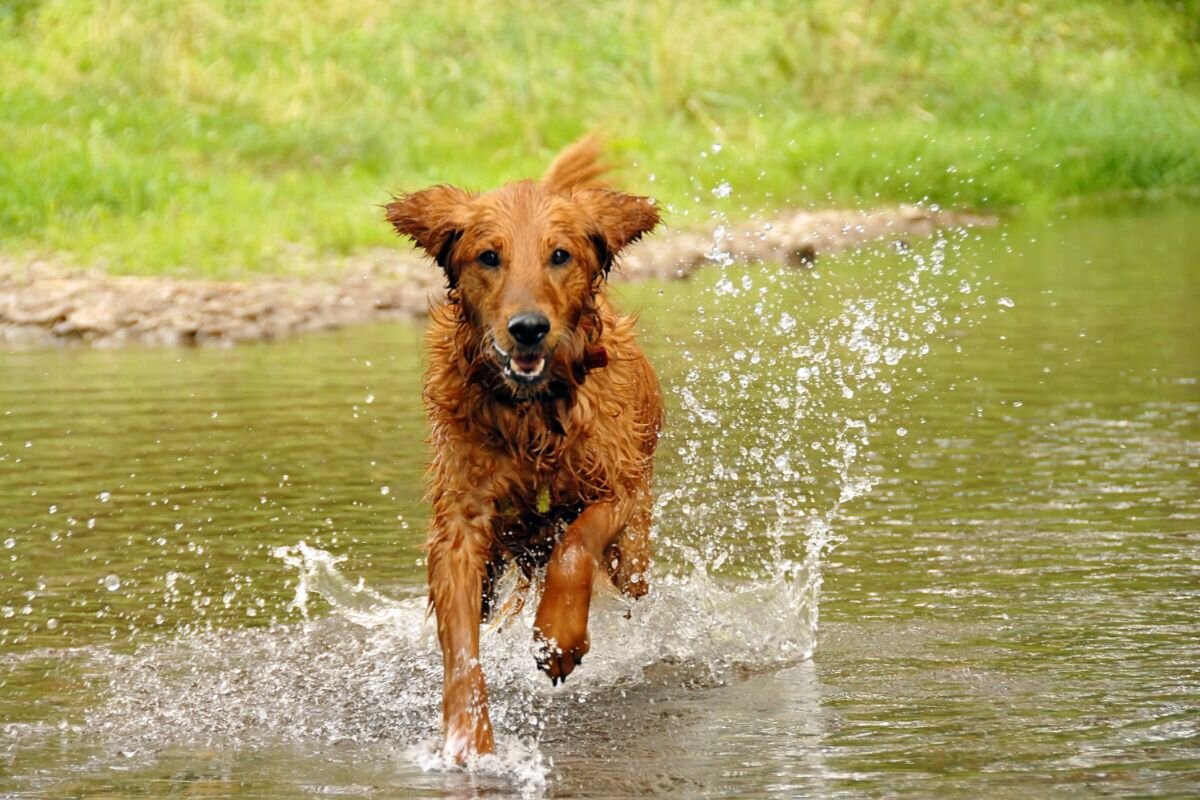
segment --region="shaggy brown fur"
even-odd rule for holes
[[[541,647],[538,664],[555,682],[566,679],[589,650],[587,622],[594,577],[603,569],[622,592],[637,598],[648,589],[652,457],[661,427],[661,395],[655,373],[634,340],[634,319],[618,315],[605,298],[606,276],[620,250],[659,224],[659,213],[649,200],[612,190],[603,183],[598,145],[590,137],[575,144],[557,158],[541,181],[521,181],[481,195],[442,185],[398,198],[387,206],[387,218],[398,232],[414,239],[446,271],[448,302],[433,311],[426,339],[430,361],[423,385],[431,427],[430,499],[434,508],[428,543],[428,576],[444,667],[443,722],[446,755],[458,760],[494,750],[486,687],[479,660],[480,623],[491,607],[494,581],[511,561],[530,575],[545,567],[544,587],[535,618],[535,636]]]

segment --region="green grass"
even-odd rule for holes
[[[224,275],[293,269],[291,253],[338,254],[393,241],[374,207],[394,191],[446,180],[477,189],[540,172],[557,149],[588,129],[603,132],[627,167],[626,182],[674,207],[676,225],[718,207],[737,215],[764,208],[923,201],[973,209],[1048,204],[1079,195],[1200,186],[1200,24],[1194,3],[817,0],[772,2],[603,0],[587,3],[355,0],[138,0],[0,0],[0,246],[6,253],[43,252],[123,272],[181,271]],[[727,179],[733,197],[716,200],[711,188]]]

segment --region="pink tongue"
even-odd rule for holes
[[[514,357],[513,362],[523,371],[530,371],[537,367],[541,360],[541,356],[536,356],[532,357]]]

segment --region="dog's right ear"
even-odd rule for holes
[[[399,196],[385,206],[387,220],[399,234],[409,236],[446,271],[453,287],[454,278],[449,269],[450,256],[454,243],[461,237],[467,221],[468,205],[472,197],[470,193],[449,185],[440,185],[414,193]]]

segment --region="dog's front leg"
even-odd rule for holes
[[[541,647],[538,658],[539,667],[545,671],[555,683],[566,678],[589,650],[587,624],[594,577],[606,549],[629,518],[629,504],[625,502],[604,502],[589,506],[568,527],[554,549],[547,566],[544,591],[535,618],[535,636]]]
[[[430,593],[436,616],[438,635],[443,657],[443,728],[445,736],[443,754],[462,764],[471,755],[489,753],[495,749],[489,713],[487,690],[479,658],[482,588],[490,546],[490,532],[483,514],[462,513],[470,508],[437,517],[430,535],[428,570]]]

